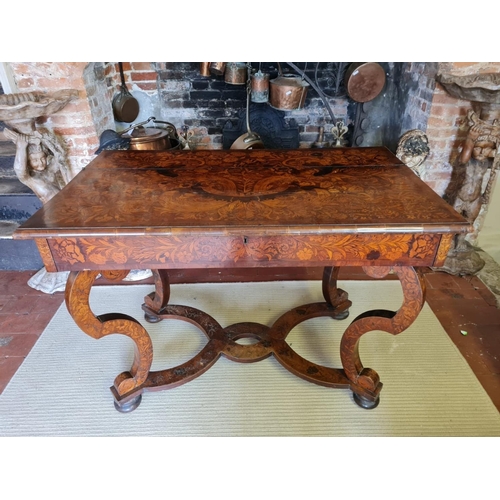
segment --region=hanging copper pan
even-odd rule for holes
[[[385,71],[380,64],[373,62],[366,62],[362,63],[352,63],[348,68],[345,75],[345,84],[349,97],[355,101],[362,103],[370,101],[376,98],[382,91],[385,85],[386,79]]]
[[[123,70],[123,66],[121,62],[118,62],[121,80],[121,89],[119,93],[114,96],[112,103],[112,107],[115,120],[119,122],[131,123],[136,119],[139,113],[139,103],[129,92],[126,85]]]
[[[233,143],[230,147],[230,149],[263,149],[264,145],[260,136],[257,134],[251,131],[250,124],[249,114],[250,102],[250,96],[251,90],[249,86],[247,86],[246,118],[246,122],[247,132],[238,137]]]

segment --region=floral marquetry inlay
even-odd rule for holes
[[[414,265],[430,265],[433,261],[440,238],[436,235],[411,235],[399,234],[381,235],[313,235],[248,237],[199,237],[186,235],[165,237],[156,236],[115,238],[111,237],[79,238],[69,238],[48,240],[53,254],[60,265],[60,269],[84,269],[90,267],[109,269],[131,268],[134,266],[158,268],[181,267],[214,267],[218,265],[232,267],[256,266],[260,264],[279,265],[286,263],[299,266],[306,265],[327,265],[352,262],[361,265],[386,265],[389,261]]]

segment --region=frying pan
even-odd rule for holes
[[[121,79],[121,89],[119,93],[114,96],[112,104],[113,112],[116,121],[130,123],[136,119],[139,113],[139,103],[129,92],[125,83],[122,63],[119,61],[119,67]]]

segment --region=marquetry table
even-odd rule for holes
[[[355,402],[366,410],[377,407],[382,384],[376,371],[363,366],[357,349],[361,336],[376,329],[398,335],[416,319],[424,303],[424,285],[419,268],[442,265],[455,235],[471,230],[469,223],[384,147],[280,150],[142,151],[104,151],[14,233],[16,239],[35,239],[47,271],[70,271],[65,293],[66,305],[76,324],[87,334],[97,339],[113,333],[131,337],[136,349],[131,369],[117,376],[111,388],[116,409],[125,413],[138,407],[143,392],[171,388],[190,381],[210,368],[221,355],[238,362],[255,362],[273,355],[288,370],[307,381],[334,388],[350,388]],[[322,286],[324,302],[305,304],[284,313],[272,326],[249,321],[223,327],[207,313],[189,306],[169,304],[169,269],[300,267],[324,267]],[[98,275],[121,281],[131,269],[152,269],[156,290],[145,297],[142,307],[147,323],[175,317],[198,326],[208,339],[206,345],[191,360],[172,368],[152,372],[153,349],[150,335],[139,321],[120,312],[94,316],[89,304],[90,289]],[[369,277],[381,278],[392,272],[400,277],[404,301],[398,311],[378,310],[364,312],[347,325],[340,342],[341,368],[324,367],[302,358],[286,341],[287,334],[300,322],[324,315],[340,321],[348,316],[351,303],[346,292],[336,286],[340,266],[361,266]],[[252,338],[254,343],[238,343],[241,338]]]

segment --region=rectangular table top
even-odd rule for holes
[[[118,235],[131,236],[185,234],[265,234],[384,233],[458,233],[470,231],[470,224],[385,147],[347,148],[278,150],[126,151],[104,151],[76,176],[67,186],[17,229],[14,235],[16,239]]]

